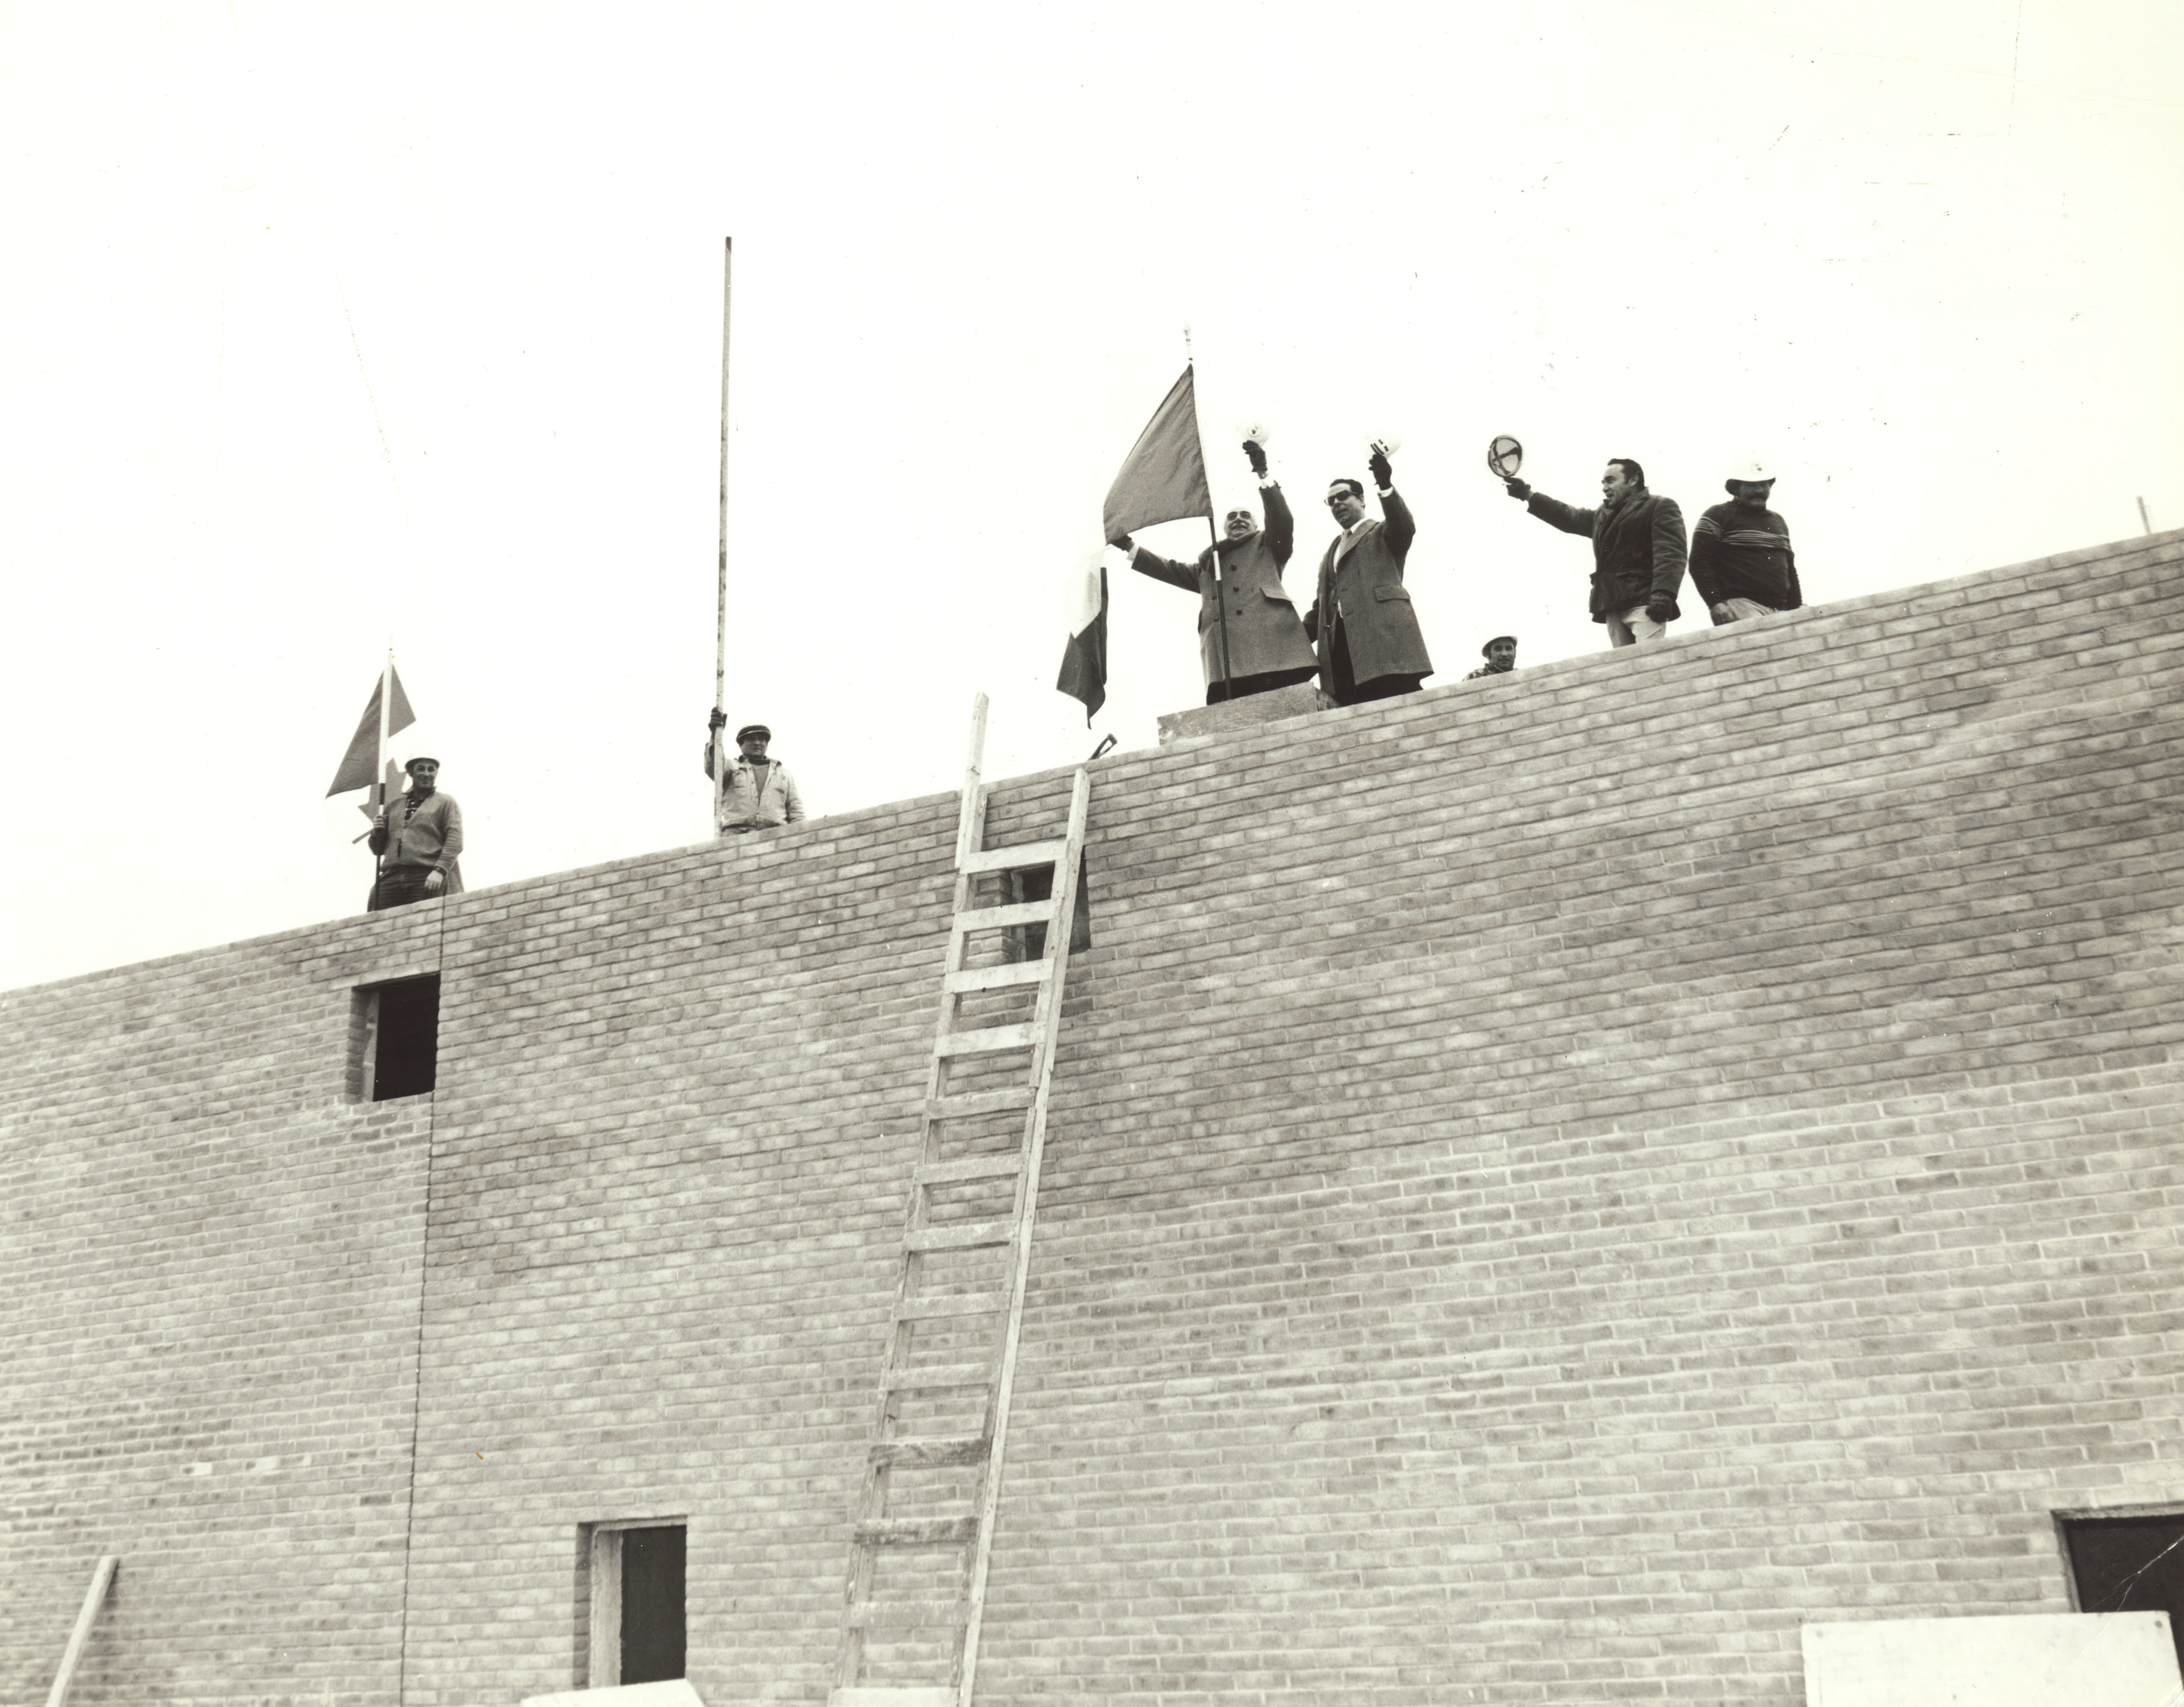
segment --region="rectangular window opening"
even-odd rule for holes
[[[358,1101],[376,1102],[430,1093],[436,1088],[439,992],[439,976],[430,975],[358,988],[353,994],[349,1090]]]
[[[640,1520],[588,1525],[588,1665],[584,1687],[593,1688],[679,1679],[686,1676],[687,1635],[685,1615],[687,1525],[679,1521]]]
[[[1004,900],[1017,904],[1051,900],[1056,874],[1051,865],[1015,869],[1004,873]],[[1072,954],[1091,948],[1089,898],[1084,858],[1080,854],[1079,875],[1072,920],[1070,950]],[[1015,961],[1039,959],[1045,954],[1047,926],[1035,924],[1009,929],[1007,958]]]
[[[2082,1612],[2166,1611],[2178,1645],[2180,1665],[2184,1665],[2184,1510],[2114,1515],[2058,1515],[2077,1610]]]

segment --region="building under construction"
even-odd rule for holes
[[[2184,1307],[2172,1280],[2184,1227],[2184,531],[1352,707],[1181,738],[1088,766],[918,799],[5,993],[0,1696],[40,1700],[70,1650],[70,1702],[204,1707],[481,1707],[680,1676],[707,1707],[1094,1699],[1113,1704],[1797,1703],[1844,1626],[2033,1618],[2084,1677],[2183,1589]]]

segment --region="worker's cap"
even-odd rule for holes
[[[437,768],[442,764],[437,759],[428,755],[415,755],[406,760],[403,767],[405,773],[413,772],[419,765],[430,765]]]
[[[1741,462],[1730,471],[1726,483],[1732,487],[1736,484],[1771,482],[1776,477],[1761,458],[1752,458]]]
[[[1490,656],[1493,647],[1506,642],[1513,647],[1518,644],[1517,636],[1510,635],[1501,635],[1489,640],[1481,648],[1481,657]]]
[[[770,728],[762,723],[753,723],[744,726],[737,731],[735,739],[738,743],[753,737],[761,737],[770,741],[772,734]]]

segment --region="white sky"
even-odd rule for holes
[[[5,838],[0,987],[47,979],[357,911],[370,875],[354,801],[320,799],[391,641],[421,721],[396,751],[433,750],[468,821],[472,887],[702,839],[710,827],[697,759],[712,697],[722,236],[736,238],[728,712],[765,720],[818,814],[953,787],[975,688],[994,696],[989,774],[1011,775],[1155,739],[1154,716],[1201,700],[1191,598],[1117,570],[1110,703],[1093,727],[1056,692],[1065,571],[1098,540],[1100,498],[1194,337],[1217,503],[1251,490],[1232,425],[1260,415],[1301,524],[1291,583],[1305,590],[1329,529],[1318,496],[1375,431],[1404,436],[1396,475],[1421,525],[1407,576],[1443,683],[1509,629],[1531,664],[1602,645],[1585,612],[1588,548],[1525,517],[1482,468],[1490,435],[1518,433],[1541,490],[1585,502],[1607,455],[1630,454],[1695,518],[1737,458],[1769,455],[1814,603],[2094,543],[2184,522],[2182,8],[2154,0],[1852,0],[1847,3],[951,6],[151,3],[74,7],[0,4],[0,603],[8,654],[0,709],[20,758]],[[1205,537],[1184,523],[1146,537],[1178,556]]]

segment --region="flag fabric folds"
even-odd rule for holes
[[[370,787],[377,780],[381,685],[376,683],[358,726],[326,795],[330,797],[356,788]],[[387,731],[390,736],[416,721],[398,676],[390,665],[384,678],[389,692]]]
[[[1194,370],[1189,364],[1139,436],[1106,497],[1103,518],[1106,538],[1112,540],[1141,526],[1199,515],[1212,520],[1212,505],[1195,411]]]
[[[1105,547],[1089,555],[1072,571],[1064,596],[1070,633],[1056,685],[1056,690],[1078,698],[1085,705],[1088,726],[1105,701],[1107,670],[1107,592]]]

